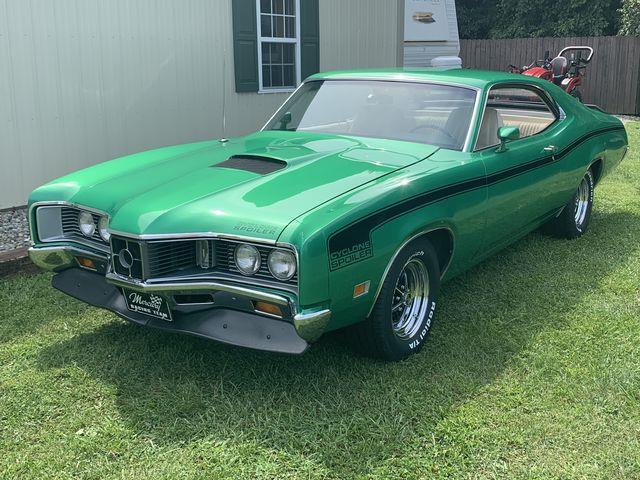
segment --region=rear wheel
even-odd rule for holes
[[[426,240],[413,241],[399,253],[385,278],[376,303],[369,318],[360,324],[353,327],[353,337],[359,347],[368,355],[389,360],[402,360],[421,349],[428,335],[434,315],[440,287],[440,271],[436,253],[430,242]]]
[[[579,237],[585,233],[589,225],[592,211],[594,195],[594,176],[590,169],[583,178],[577,190],[571,199],[564,208],[560,215],[545,225],[545,230],[549,233],[557,237],[571,239]]]

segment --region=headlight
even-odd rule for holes
[[[259,251],[253,246],[246,244],[242,244],[235,248],[235,263],[240,272],[245,275],[253,275],[259,270],[261,261]]]
[[[108,243],[110,239],[110,234],[108,230],[109,221],[108,217],[104,216],[103,216],[99,218],[98,228],[99,234],[102,239],[106,242]]]
[[[279,280],[286,281],[293,277],[296,271],[296,260],[295,255],[291,252],[283,250],[274,250],[269,254],[268,261],[268,268],[272,275]]]
[[[96,229],[96,226],[92,214],[85,211],[81,211],[78,217],[78,221],[79,227],[83,235],[88,237],[92,237]]]

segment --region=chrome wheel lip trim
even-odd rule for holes
[[[590,186],[589,182],[588,177],[585,176],[582,181],[578,189],[578,193],[576,199],[576,203],[574,213],[574,219],[577,227],[581,227],[585,222],[588,209],[590,202]]]
[[[451,235],[452,241],[451,254],[446,265],[442,269],[440,273],[440,280],[444,277],[447,272],[455,254],[457,245],[455,236],[452,229],[447,225],[443,225],[439,226],[433,226],[433,228],[421,231],[408,238],[397,248],[387,264],[381,278],[372,301],[371,305],[367,314],[367,318],[371,316],[376,303],[380,295],[383,286],[395,261],[402,251],[408,244],[422,236],[437,230],[446,230]]]
[[[428,308],[429,300],[429,275],[426,267],[422,261],[414,257],[409,259],[404,265],[394,288],[394,294],[392,302],[392,329],[395,335],[402,340],[406,340],[412,338],[419,330],[422,324]],[[402,308],[398,320],[394,320],[395,309]],[[400,297],[397,303],[393,301]],[[396,296],[396,292],[400,292],[400,295]]]

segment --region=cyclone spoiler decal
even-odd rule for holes
[[[330,269],[333,271],[345,267],[363,260],[369,258],[373,257],[373,252],[371,240],[367,240],[363,242],[354,244],[348,247],[338,249],[330,252]]]

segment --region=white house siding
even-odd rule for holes
[[[402,66],[401,49],[403,27],[398,28],[402,10],[399,10],[399,4],[403,4],[403,0],[320,0],[320,67],[323,71],[340,69]]]
[[[445,42],[404,42],[404,65],[407,67],[422,67],[431,66],[431,59],[441,56],[459,56],[460,48],[459,36],[456,13],[455,0],[446,0],[446,6],[447,18],[449,25],[449,40]]]
[[[285,100],[287,94],[236,94],[234,85],[231,0],[7,0],[0,2],[0,202],[0,208],[25,204],[29,192],[35,187],[68,172],[116,157],[152,148],[247,133],[261,126],[273,110]],[[321,65],[323,69],[343,67],[390,66],[395,64],[397,23],[392,16],[398,2],[386,0],[320,0],[321,42]],[[372,12],[362,16],[363,9]]]

